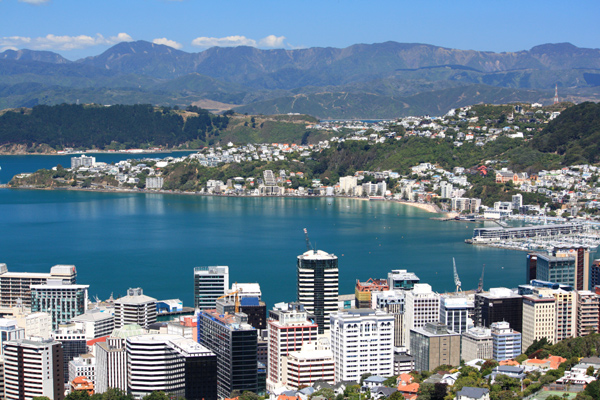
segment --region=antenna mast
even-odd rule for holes
[[[485,263],[484,265],[483,263],[482,274],[480,278],[478,286],[477,293],[482,293],[483,291],[483,283],[485,267]]]
[[[458,275],[455,262],[455,260],[453,257],[453,267],[454,277],[454,281],[456,288],[456,293],[459,293],[457,292],[462,291],[461,286],[461,282]]]
[[[304,228],[304,231],[306,243],[307,251],[310,251],[311,249],[311,247],[307,230],[308,229]]]
[[[558,104],[559,103],[558,90],[557,83],[555,87],[554,104]]]

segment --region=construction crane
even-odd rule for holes
[[[235,312],[236,314],[239,313],[240,305],[240,301],[238,295],[242,290],[243,289],[238,289],[238,290],[226,294],[217,298],[217,300],[230,296],[234,295],[235,297],[234,301],[235,307]]]
[[[312,249],[310,243],[308,233],[306,228],[304,228],[304,231],[306,243],[307,251],[310,251]]]
[[[483,264],[482,273],[481,278],[480,276],[478,287],[476,292],[478,293],[482,293],[483,291],[483,283],[485,267],[485,264]]]
[[[454,281],[456,288],[456,293],[459,293],[457,292],[462,291],[461,286],[461,282],[458,275],[455,262],[455,260],[453,257],[453,265]]]

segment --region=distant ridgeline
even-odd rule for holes
[[[61,149],[66,147],[91,149],[130,148],[157,146],[175,147],[184,143],[195,142],[196,147],[202,146],[219,135],[229,124],[228,115],[218,116],[197,107],[189,106],[184,114],[168,107],[154,107],[150,105],[115,105],[111,106],[62,104],[54,106],[39,105],[30,110],[24,109],[6,112],[0,116],[0,146],[11,145],[20,145],[31,146],[42,143],[56,149]]]

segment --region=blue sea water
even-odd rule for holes
[[[476,288],[485,263],[484,287],[513,287],[525,281],[525,253],[464,244],[478,224],[432,220],[433,215],[415,208],[391,202],[373,202],[348,199],[254,198],[238,198],[167,194],[113,193],[0,189],[0,263],[7,263],[9,271],[47,272],[54,264],[75,264],[78,271],[78,283],[90,285],[90,295],[105,298],[124,295],[128,287],[142,287],[145,294],[160,299],[180,298],[188,306],[193,306],[193,268],[197,266],[229,265],[231,282],[259,282],[268,306],[276,302],[294,300],[296,295],[296,258],[307,249],[302,228],[307,228],[312,246],[339,256],[340,294],[353,293],[356,279],[384,278],[391,269],[409,269],[439,292],[454,290],[452,262],[454,256],[464,290]],[[17,163],[10,155],[0,158],[1,180],[7,182],[5,166],[10,164],[11,174],[51,167],[61,162],[55,157],[27,156]]]

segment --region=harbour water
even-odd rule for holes
[[[525,281],[525,252],[468,245],[464,243],[478,224],[431,220],[432,214],[412,207],[390,202],[372,202],[348,199],[254,198],[232,198],[168,194],[114,193],[0,189],[0,262],[8,265],[9,271],[47,272],[54,264],[75,264],[78,271],[78,283],[90,285],[90,295],[106,299],[112,292],[115,297],[125,294],[128,287],[142,287],[145,294],[160,299],[180,298],[188,306],[193,306],[193,270],[194,266],[229,265],[231,282],[258,282],[261,286],[264,300],[271,306],[274,302],[295,300],[296,256],[307,250],[302,228],[308,228],[311,245],[339,256],[340,293],[353,293],[356,279],[384,278],[391,269],[409,269],[439,292],[453,290],[452,258],[454,257],[464,290],[476,288],[485,263],[484,287],[515,286]],[[12,156],[2,156],[0,160],[2,182],[8,181],[7,175],[57,165],[56,157],[26,156],[15,165],[6,163]],[[44,158],[49,158],[50,165],[41,165]],[[12,165],[13,171],[6,171],[5,165]]]

